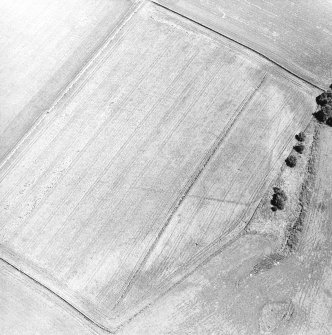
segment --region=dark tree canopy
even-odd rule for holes
[[[305,140],[306,136],[304,132],[301,132],[295,136],[296,140],[300,142],[306,141]]]
[[[287,201],[287,196],[285,192],[281,189],[278,187],[273,187],[274,193],[271,201],[272,207],[273,205],[272,210],[275,211],[278,209],[281,210],[283,210],[285,206],[285,202]]]
[[[332,103],[332,91],[330,90],[324,92],[323,93],[316,97],[316,101],[318,105],[322,106],[326,106],[324,105]]]
[[[302,154],[304,150],[304,148],[305,148],[303,144],[299,144],[295,146],[294,145],[294,150],[299,153]]]
[[[293,155],[290,155],[290,157],[289,155],[285,161],[287,166],[291,167],[295,167],[297,162],[297,158]]]

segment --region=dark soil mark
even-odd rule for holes
[[[256,275],[269,270],[272,268],[285,258],[285,257],[283,254],[279,253],[275,253],[265,257],[258,263],[254,266],[252,272],[251,270],[251,274]]]
[[[286,301],[274,302],[270,302],[263,306],[259,322],[260,330],[262,334],[268,334],[273,332],[279,328],[284,324],[288,323],[291,319],[293,315],[295,310],[294,305],[291,300],[284,300]]]

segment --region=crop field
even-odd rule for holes
[[[254,274],[252,270],[257,260],[266,258],[275,248],[268,235],[258,234],[243,235],[200,267],[195,272],[141,313],[119,332],[118,335],[191,334],[217,334],[221,330],[226,334],[236,335],[241,334],[251,335],[262,334],[305,335],[327,335],[331,333],[332,325],[331,312],[332,272],[331,233],[331,204],[332,174],[330,161],[332,157],[331,143],[332,139],[332,128],[323,127],[319,131],[319,138],[317,144],[314,181],[312,187],[312,195],[311,206],[307,208],[301,241],[296,252],[270,266],[268,270]]]
[[[53,294],[35,284],[32,279],[27,279],[27,277],[6,263],[1,261],[0,266],[0,304],[1,308],[0,319],[0,333],[5,335],[10,334],[22,334],[27,335],[46,334],[50,335],[57,334],[94,335],[99,334],[90,323],[86,321],[64,302]]]
[[[240,235],[261,199],[261,195],[278,172],[291,146],[294,134],[304,128],[315,108],[314,98],[318,90],[290,75],[257,54],[154,4],[146,3],[134,12],[73,84],[68,92],[45,116],[40,127],[21,145],[19,150],[0,171],[0,256],[47,287],[93,321],[112,331],[163,295],[207,262]]]
[[[257,323],[257,316],[260,308],[269,295],[268,291],[261,292],[262,286],[261,280],[252,284],[251,278],[243,283],[236,282],[233,278],[239,278],[253,266],[253,261],[270,253],[271,249],[271,243],[268,238],[261,236],[248,235],[241,237],[200,267],[152,305],[147,309],[138,314],[129,324],[119,331],[118,335],[130,335],[179,334],[223,334],[236,335],[241,334],[256,335],[260,333]]]
[[[197,22],[237,41],[266,56],[300,77],[321,87],[329,86],[332,75],[332,42],[332,24],[331,19],[332,15],[331,0],[305,1],[300,2],[279,0],[274,1],[256,0],[237,0],[233,1],[221,0],[156,0],[156,2]]]
[[[131,1],[103,0],[92,1],[88,0],[61,0],[57,1],[45,0],[13,0],[0,2],[1,21],[0,26],[0,59],[1,63],[0,86],[0,162],[30,128],[42,113],[49,109],[77,74],[85,65],[115,27],[118,22],[131,5]]]
[[[137,306],[146,299],[150,302],[160,294],[167,290],[231,242],[239,235],[251,217],[259,202],[262,194],[280,167],[284,157],[283,153],[292,140],[293,135],[304,120],[299,117],[303,110],[310,108],[310,98],[305,106],[301,104],[306,100],[302,94],[294,99],[298,92],[283,87],[273,79],[266,79],[257,92],[246,105],[243,112],[228,133],[199,177],[194,184],[170,221],[138,277],[136,287],[131,287],[131,291],[123,302],[121,313],[125,313],[129,308],[127,301],[130,306]],[[268,102],[266,96],[272,97]]]

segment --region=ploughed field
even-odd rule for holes
[[[13,0],[9,1],[0,1],[1,20],[0,25],[0,58],[1,62],[0,87],[0,161],[15,147],[20,138],[27,133],[37,119],[54,104],[73,79],[91,59],[115,28],[116,24],[130,7],[131,2],[127,0],[99,0],[95,1],[85,0],[61,0],[57,1],[43,0]]]
[[[308,183],[310,203],[302,206],[302,229],[297,232],[298,240],[292,252],[283,251],[285,241],[277,242],[277,232],[282,225],[298,219],[294,212],[299,211],[299,205],[296,198],[288,200],[296,205],[286,203],[285,213],[272,213],[270,206],[271,193],[269,189],[245,230],[245,234],[240,235],[234,242],[214,255],[211,259],[182,281],[148,308],[140,313],[125,327],[118,332],[122,335],[155,334],[214,334],[223,333],[228,334],[327,335],[331,333],[332,325],[331,313],[332,301],[331,263],[332,259],[331,244],[331,203],[332,175],[331,156],[332,128],[316,125],[315,137],[311,146],[306,146],[306,154],[295,168],[283,167],[280,175],[274,182],[283,179],[283,187],[287,188],[288,197],[292,196],[291,189],[298,188],[297,192],[303,192],[303,182]],[[307,172],[310,166],[309,184]]]
[[[49,52],[60,51],[55,56],[55,65],[39,75],[55,84],[42,82],[30,74],[40,67],[37,61],[23,79],[35,84],[33,92],[16,93],[21,109],[17,109],[19,123],[27,129],[30,125],[22,115],[37,116],[46,111],[25,137],[3,161],[0,171],[0,253],[3,263],[0,276],[6,288],[11,280],[18,287],[0,295],[0,300],[6,302],[4,332],[10,334],[10,328],[23,329],[28,322],[32,332],[53,330],[54,334],[91,334],[122,330],[126,334],[212,334],[216,331],[227,331],[231,334],[241,334],[246,328],[254,334],[258,328],[245,320],[256,320],[256,310],[248,308],[254,296],[244,296],[232,274],[239,267],[272,251],[271,241],[262,235],[247,236],[245,230],[272,181],[276,178],[294,142],[294,135],[306,127],[316,106],[315,97],[320,91],[257,53],[156,4],[143,1],[134,3],[130,9],[126,2],[99,2],[98,15],[83,14],[96,20],[82,30],[78,44],[80,58],[66,55],[73,47],[62,51],[51,45]],[[240,310],[248,310],[243,323],[231,315],[235,311],[215,308],[235,296]],[[26,99],[36,96],[48,91],[42,108],[28,112]],[[41,325],[35,314],[42,310],[40,298],[47,306],[40,316],[50,321]],[[19,308],[36,310],[19,322]],[[22,130],[12,133],[11,143],[16,143],[23,134]],[[223,276],[234,280],[234,286],[224,285]],[[65,37],[71,28],[59,23]],[[73,2],[73,12],[80,8],[85,6]],[[17,121],[3,114],[9,125]],[[25,62],[30,63],[31,59],[22,54]],[[20,297],[8,302],[11,295]],[[99,19],[104,30],[98,30]],[[250,292],[256,292],[256,283]]]
[[[170,9],[226,36],[233,39],[258,52],[279,64],[296,75],[324,89],[330,84],[332,73],[332,60],[331,56],[332,48],[332,25],[331,21],[332,9],[330,0],[306,1],[302,2],[278,0],[274,1],[256,0],[237,0],[233,1],[219,0],[152,0],[157,3]]]
[[[0,298],[1,313],[0,320],[0,326],[1,334],[22,334],[26,335],[49,334],[94,335],[99,334],[98,329],[91,322],[87,321],[69,305],[44,288],[10,265],[3,262],[0,263],[0,285],[1,289]]]

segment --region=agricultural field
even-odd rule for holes
[[[158,3],[201,24],[237,41],[258,52],[304,79],[320,87],[324,88],[331,83],[332,71],[332,42],[332,8],[330,0],[307,1],[294,1],[276,0],[272,1],[260,0],[237,0],[233,1],[221,0],[154,0]]]
[[[12,0],[10,1],[0,1],[0,11],[1,15],[0,28],[0,60],[1,64],[0,79],[0,162],[13,148],[20,139],[27,133],[34,123],[44,112],[52,107],[74,78],[91,59],[129,9],[131,2],[126,0],[121,1],[113,0],[61,0],[57,1],[45,0]]]
[[[1,308],[0,321],[0,333],[5,335],[9,334],[14,335],[22,334],[27,335],[46,334],[51,335],[60,334],[83,335],[94,335],[101,334],[96,326],[85,320],[67,304],[50,292],[35,283],[10,265],[1,261],[0,266],[0,304]]]
[[[236,251],[243,262],[253,252],[260,255],[272,249],[266,238],[241,236],[264,193],[277,174],[293,143],[294,134],[307,125],[315,108],[315,98],[319,90],[284,71],[256,53],[154,4],[142,2],[121,28],[116,31],[89,65],[72,84],[67,93],[45,114],[40,127],[34,130],[0,171],[0,254],[2,259],[16,267],[66,301],[73,309],[109,331],[114,331],[168,292],[178,292],[181,283],[193,280],[212,262],[211,276],[230,265]],[[226,290],[220,294],[233,295],[233,291]]]
[[[113,333],[123,335],[244,334],[327,335],[332,333],[332,251],[331,246],[332,128],[312,116],[318,109],[315,98],[330,81],[331,23],[332,8],[327,1],[298,4],[279,1],[200,1],[168,0],[148,1],[106,0],[30,1],[14,0],[0,5],[4,17],[0,24],[0,48],[4,51],[0,104],[0,333],[6,335],[22,334],[97,335]],[[286,194],[282,210],[270,205],[277,188]],[[296,160],[292,168],[284,161],[291,156]]]
[[[283,254],[272,228],[276,230],[280,228],[280,217],[284,214],[271,214],[268,201],[270,194],[254,215],[250,224],[254,226],[230,245],[218,253],[156,302],[138,315],[117,334],[123,335],[154,334],[217,334],[221,330],[226,334],[236,334],[319,335],[331,335],[332,323],[331,313],[332,303],[332,291],[331,210],[332,168],[331,164],[332,152],[330,144],[332,140],[332,129],[325,126],[315,126],[315,138],[301,164],[295,169],[284,168],[277,180],[282,179],[284,188],[288,186],[289,197],[292,188],[296,191],[293,184],[298,182],[301,190],[302,182],[309,183],[310,197],[310,206],[304,206],[303,230],[299,232],[298,244],[295,252]],[[290,206],[286,210],[289,217],[296,207]],[[266,224],[259,228],[259,221],[263,216]],[[307,170],[308,166],[312,167],[308,178]]]

